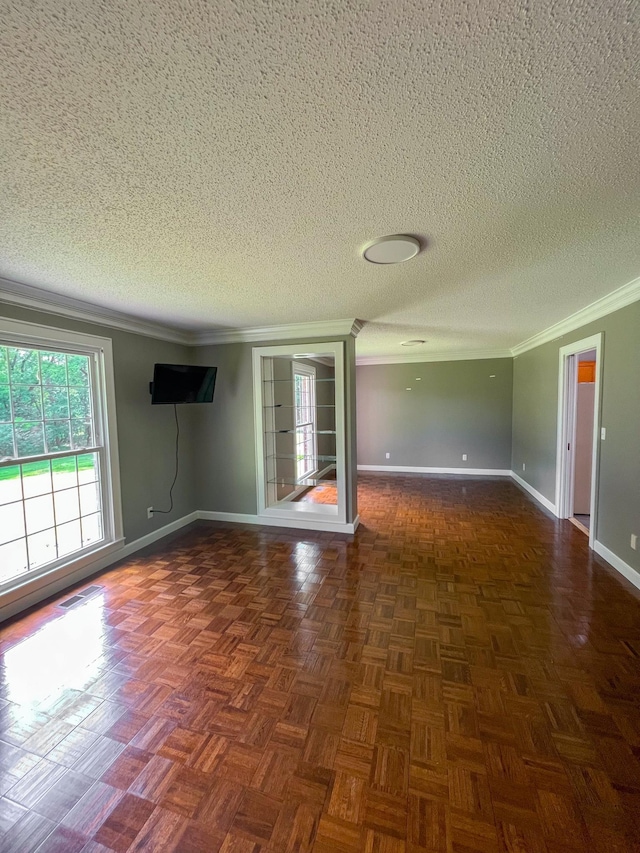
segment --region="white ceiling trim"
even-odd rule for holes
[[[6,303],[162,340],[193,346],[272,340],[286,340],[343,335],[357,335],[366,323],[356,319],[277,325],[239,329],[217,329],[201,332],[182,330],[132,317],[125,313],[0,277],[0,303]],[[496,350],[423,353],[382,356],[361,356],[357,358],[357,365],[393,364],[504,358],[517,356],[640,300],[640,278],[637,278],[566,318],[509,349]]]
[[[550,341],[554,340],[591,322],[595,321],[640,299],[640,278],[637,278],[561,321],[553,325],[515,346],[511,349],[511,353],[514,357]]]
[[[464,352],[437,352],[409,355],[369,356],[360,356],[355,360],[358,366],[372,365],[414,363],[467,360],[511,358],[512,354],[509,349],[497,350],[476,351]]]
[[[448,353],[429,353],[409,355],[371,356],[361,356],[357,358],[357,365],[394,364],[483,359],[514,357],[558,338],[635,302],[640,300],[640,278],[637,278],[573,314],[511,348],[503,350]]]
[[[176,329],[165,325],[139,319],[118,311],[12,280],[0,277],[0,301],[30,309],[117,329],[149,337],[192,346],[241,342],[349,335],[357,336],[365,323],[353,318],[342,320],[279,325],[240,329],[209,330],[202,332]]]
[[[0,301],[34,310],[109,327],[153,338],[184,344],[191,344],[193,336],[191,332],[178,330],[164,325],[138,319],[112,309],[105,308],[77,299],[50,292],[42,289],[0,277]]]
[[[353,319],[318,321],[313,322],[240,329],[211,330],[194,334],[192,338],[193,345],[198,346],[244,342],[276,340],[291,340],[305,338],[329,337],[337,335],[351,335],[356,336],[364,325],[361,320]]]

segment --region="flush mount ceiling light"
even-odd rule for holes
[[[411,339],[413,340],[408,340],[400,343],[403,346],[416,346],[424,344],[426,342],[425,340],[417,339]]]
[[[368,261],[375,264],[394,264],[406,261],[416,256],[420,250],[420,242],[415,238],[408,235],[391,235],[376,239],[366,246],[363,252],[363,257]]]

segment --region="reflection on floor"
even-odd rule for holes
[[[294,499],[297,502],[306,502],[328,504],[333,505],[337,505],[337,489],[335,485],[329,484],[320,484],[309,489]]]
[[[297,502],[305,502],[337,505],[338,501],[337,492],[337,486],[329,482],[323,482],[309,489],[293,500]],[[335,471],[331,471],[323,476],[327,479],[331,478],[335,480]]]
[[[589,550],[586,538],[571,524],[543,514],[510,480],[412,475],[362,475],[358,491],[362,524],[354,536],[204,522],[82,584],[101,584],[103,590],[68,612],[58,607],[71,593],[0,629],[0,827],[2,851],[162,853],[298,853],[530,851],[636,851],[640,790],[640,599],[632,587]]]
[[[580,522],[587,530],[590,530],[590,515],[586,514],[575,514],[574,516],[576,520]]]

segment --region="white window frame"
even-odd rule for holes
[[[295,460],[296,464],[296,480],[310,478],[316,474],[318,469],[318,465],[317,426],[317,414],[316,391],[316,371],[315,367],[299,362],[293,360],[292,364],[294,429],[295,429],[294,440],[297,454],[297,428],[310,425],[312,427],[313,451],[313,467],[302,475],[298,474],[297,459]],[[296,375],[306,376],[312,378],[312,401],[311,406],[313,417],[312,421],[306,422],[303,424],[297,424],[297,409],[295,395],[295,379]]]
[[[115,386],[112,343],[111,339],[68,330],[0,317],[0,345],[75,353],[89,356],[93,394],[95,447],[74,451],[13,459],[2,463],[3,467],[23,464],[45,458],[54,458],[92,453],[98,453],[100,461],[100,478],[103,530],[104,535],[102,540],[35,569],[17,576],[0,585],[0,603],[4,605],[42,585],[79,569],[91,562],[120,548],[124,542],[116,414]]]

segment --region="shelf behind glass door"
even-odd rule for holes
[[[265,434],[297,434],[302,427],[296,427],[298,428],[275,430],[267,430]],[[336,430],[316,430],[311,432],[311,434],[316,435],[336,435]]]
[[[292,383],[294,381],[293,376],[292,378],[276,379],[263,379],[263,382],[267,383],[286,382]],[[335,377],[329,377],[327,378],[315,378],[315,383],[335,382]]]
[[[319,477],[310,476],[302,478],[288,477],[279,477],[268,480],[269,483],[281,486],[283,485],[304,486],[313,486],[319,484],[329,483],[337,485],[337,481],[335,477],[330,478],[325,476]]]
[[[275,454],[267,454],[267,459],[296,460],[300,457],[300,454],[291,454],[277,453]],[[327,462],[334,462],[338,461],[335,455],[317,455],[313,457],[318,461]]]
[[[335,404],[318,404],[315,406],[311,406],[287,404],[273,404],[271,405],[265,405],[264,408],[269,409],[281,408],[284,409],[307,409],[312,408],[323,409],[327,408],[331,409],[335,409]]]

